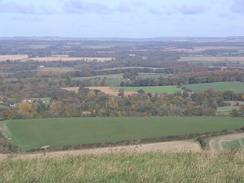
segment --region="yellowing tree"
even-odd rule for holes
[[[25,103],[21,103],[19,106],[19,108],[20,114],[24,114],[30,111],[32,107],[31,104],[24,102]]]
[[[10,110],[6,110],[2,112],[4,112],[4,115],[5,119],[12,120],[14,113],[14,111]]]

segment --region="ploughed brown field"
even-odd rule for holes
[[[0,61],[13,60],[21,60],[29,58],[28,57],[28,55],[0,55]]]

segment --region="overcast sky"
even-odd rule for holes
[[[74,37],[112,37],[135,38],[147,38],[173,36],[201,37],[244,36],[244,0],[0,0],[0,37],[19,36],[51,36]]]

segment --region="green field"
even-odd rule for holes
[[[9,109],[10,107],[4,105],[0,105],[0,109]]]
[[[43,102],[46,106],[50,104],[50,99],[52,98],[31,98],[32,101],[39,101],[39,100],[43,101]]]
[[[83,144],[111,142],[116,142],[124,140],[134,140],[140,138],[149,138],[180,135],[201,133],[215,131],[238,129],[244,125],[242,118],[221,118],[213,117],[215,118],[208,117],[204,118],[192,117],[153,117],[135,118],[71,118],[49,119],[42,119],[16,120],[1,122],[4,133],[9,139],[11,139],[24,150],[39,148],[46,145],[50,145],[51,147]]]
[[[99,85],[105,78],[105,83],[109,85],[110,86],[120,86],[120,84],[122,81],[125,82],[127,81],[127,79],[123,79],[123,74],[112,74],[108,75],[102,75],[86,77],[76,77],[71,79],[74,80],[87,80],[87,79],[91,80],[93,86],[95,86],[94,84],[95,80]],[[143,79],[148,78],[157,78],[161,76],[164,77],[168,77],[168,75],[155,73],[138,73],[138,76],[136,77],[139,77]]]
[[[204,56],[200,57],[182,57],[177,61],[190,62],[224,62],[228,61],[239,62],[244,62],[244,57],[207,57]]]
[[[205,91],[209,88],[213,88],[215,92],[216,91],[223,91],[230,90],[236,93],[239,93],[244,92],[244,83],[240,82],[219,82],[215,83],[210,83],[198,84],[184,85],[183,87],[189,88],[190,89],[194,91]]]
[[[232,148],[236,150],[240,150],[244,151],[244,133],[240,134],[228,135],[218,137],[211,139],[210,143],[210,149],[213,150],[231,150]]]
[[[41,67],[43,68],[40,67],[36,70],[39,71],[54,71],[65,72],[74,71],[74,68],[68,67]]]
[[[138,91],[140,89],[144,90],[145,92],[154,93],[161,93],[174,94],[175,92],[182,91],[182,89],[178,88],[177,87],[177,86],[153,86],[149,87],[120,87],[120,89],[123,89],[127,91]]]
[[[217,110],[216,115],[229,115],[232,109],[236,109],[239,110],[240,106],[225,106],[223,107],[218,107]]]

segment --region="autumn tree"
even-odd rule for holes
[[[29,113],[32,108],[31,104],[30,104],[26,102],[22,103],[19,105],[19,110],[20,114],[26,114],[28,111]]]

